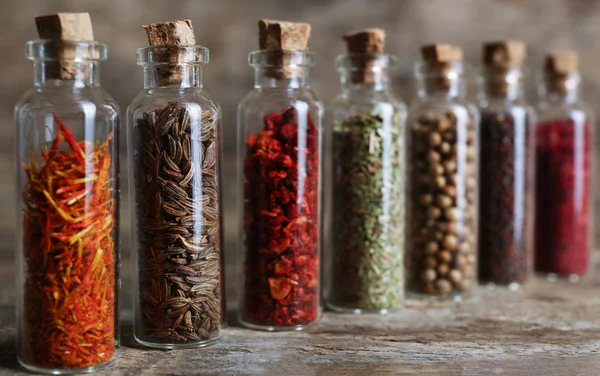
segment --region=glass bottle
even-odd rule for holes
[[[117,105],[100,86],[99,62],[107,57],[107,45],[93,41],[63,41],[37,40],[26,43],[26,57],[34,62],[34,88],[24,95],[15,108],[17,159],[18,202],[17,249],[17,356],[20,363],[30,371],[57,374],[89,372],[105,367],[113,361],[118,343],[118,269],[119,265],[118,236],[118,140],[119,110]]]
[[[422,49],[424,60],[416,65],[415,73],[419,84],[418,96],[410,107],[406,140],[408,181],[407,186],[407,236],[405,260],[407,279],[407,292],[414,295],[452,297],[458,298],[472,287],[476,278],[477,221],[476,217],[477,193],[477,139],[476,134],[479,117],[477,109],[465,100],[464,80],[465,66],[462,60],[462,49],[454,46],[447,46],[458,51],[455,59],[442,61],[428,60],[429,50],[437,48],[431,45]]]
[[[250,328],[266,330],[300,330],[320,317],[319,297],[320,199],[321,127],[324,107],[307,84],[308,72],[314,61],[314,53],[297,50],[274,51],[260,50],[249,54],[249,64],[255,68],[255,87],[240,103],[238,109],[238,207],[244,212],[240,217],[239,246],[242,261],[239,318],[241,323]]]
[[[201,65],[209,62],[208,48],[189,45],[169,45],[140,48],[137,52],[137,60],[144,70],[144,88],[129,106],[127,112],[131,202],[134,266],[134,335],[138,342],[146,346],[166,349],[200,347],[215,343],[221,336],[222,314],[221,258],[222,252],[220,205],[220,170],[219,124],[221,116],[219,108],[203,89]]]
[[[574,282],[589,272],[590,266],[590,250],[592,246],[593,214],[592,201],[593,193],[594,149],[593,115],[591,111],[583,102],[579,93],[581,78],[577,68],[577,55],[573,53],[557,53],[549,56],[540,87],[540,102],[537,108],[539,117],[535,130],[536,187],[535,238],[535,270],[553,279],[557,277],[565,277]]]
[[[331,238],[327,242],[328,265],[326,303],[328,308],[341,312],[386,312],[402,305],[404,298],[404,278],[403,261],[404,239],[404,204],[403,127],[407,112],[405,104],[390,91],[388,71],[396,64],[395,56],[384,54],[362,55],[341,55],[336,60],[336,66],[341,75],[342,91],[334,100],[329,110],[333,125],[331,182],[326,185],[331,203],[331,221],[325,235]]]
[[[529,280],[533,269],[533,222],[533,180],[532,141],[535,116],[533,108],[527,104],[523,94],[524,70],[522,66],[526,46],[518,41],[498,44],[486,44],[486,56],[490,56],[478,79],[480,87],[479,96],[479,106],[481,114],[481,121],[479,129],[479,145],[482,151],[479,162],[479,198],[478,277],[480,282],[507,286],[511,289],[515,289]],[[500,49],[506,50],[508,55],[506,63],[491,59],[491,55],[497,54]]]

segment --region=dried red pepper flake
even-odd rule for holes
[[[64,369],[89,367],[105,363],[113,357],[115,342],[115,288],[114,195],[110,173],[111,157],[109,149],[112,132],[102,144],[76,140],[71,131],[54,115],[59,131],[50,149],[41,154],[42,163],[32,158],[29,164],[22,164],[28,180],[22,195],[25,206],[23,218],[23,248],[26,270],[23,297],[23,357],[26,362],[39,367]],[[59,150],[61,142],[65,142],[70,150]]]
[[[245,320],[254,325],[279,327],[303,325],[314,321],[318,315],[318,221],[319,175],[318,132],[310,115],[299,123],[296,108],[291,107],[281,112],[275,112],[264,117],[264,129],[255,135],[247,135],[248,151],[244,162],[245,186],[245,201],[244,227],[246,234],[245,282],[243,314]]]
[[[535,262],[535,271],[565,275],[585,275],[589,269],[589,243],[591,191],[592,136],[591,125],[587,123],[579,125],[570,120],[550,121],[538,124],[536,128],[536,181]]]

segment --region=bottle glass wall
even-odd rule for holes
[[[34,88],[24,95],[15,108],[18,218],[17,233],[17,356],[21,364],[32,371],[57,374],[89,372],[106,366],[114,360],[118,343],[118,209],[119,188],[118,183],[118,139],[119,111],[117,105],[100,87],[98,62],[106,58],[107,47],[99,42],[60,42],[41,40],[27,43],[27,58],[34,62]]]
[[[533,267],[533,192],[533,127],[535,120],[534,110],[525,101],[522,88],[525,74],[521,67],[513,67],[509,69],[485,68],[479,77],[480,89],[479,105],[481,113],[479,137],[481,151],[479,164],[479,227],[478,278],[483,283],[503,285],[513,289],[529,280]]]
[[[255,70],[255,87],[240,103],[238,109],[238,203],[240,209],[239,242],[241,262],[239,320],[247,327],[266,330],[299,330],[320,317],[319,294],[320,203],[321,125],[324,107],[307,84],[308,72],[314,61],[313,53],[298,51],[257,51],[250,54],[249,63]]]
[[[537,109],[539,118],[535,128],[536,213],[535,218],[535,270],[551,278],[566,277],[573,281],[577,281],[589,271],[593,223],[593,205],[594,138],[592,113],[581,100],[579,93],[580,76],[577,71],[563,76],[544,75],[541,86],[541,100]]]
[[[134,267],[134,336],[141,344],[152,347],[165,348],[202,347],[213,343],[220,338],[222,321],[222,292],[221,268],[222,240],[220,211],[220,158],[219,135],[220,110],[202,87],[201,64],[208,63],[208,49],[198,46],[153,46],[138,49],[138,63],[144,68],[144,88],[127,109],[130,176],[130,191],[132,220]]]
[[[337,58],[336,66],[341,76],[342,91],[335,99],[329,109],[332,133],[328,135],[328,148],[331,152],[331,170],[326,175],[328,217],[330,222],[324,234],[327,238],[325,251],[328,261],[326,304],[331,309],[342,312],[386,312],[402,305],[404,298],[404,272],[403,261],[404,239],[404,150],[403,129],[407,110],[403,102],[389,90],[389,71],[396,62],[395,56],[382,55],[342,55]]]
[[[479,118],[477,109],[464,99],[464,64],[460,62],[437,64],[423,62],[416,65],[416,74],[419,84],[418,97],[410,107],[406,138],[408,179],[407,184],[407,234],[405,262],[407,277],[407,292],[423,296],[451,296],[458,297],[472,287],[476,279],[477,218],[477,130]]]

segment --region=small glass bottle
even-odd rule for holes
[[[320,317],[319,293],[319,260],[321,123],[324,107],[307,84],[308,72],[314,63],[314,54],[303,50],[272,50],[262,49],[249,54],[249,64],[255,68],[255,87],[240,103],[238,109],[238,207],[244,212],[240,215],[240,256],[243,261],[240,292],[239,319],[242,324],[251,328],[265,330],[300,330]],[[284,29],[292,23],[282,23]]]
[[[132,224],[132,249],[134,257],[134,335],[138,342],[146,346],[167,349],[201,347],[215,343],[221,336],[222,312],[220,187],[219,122],[221,117],[219,108],[203,89],[201,65],[208,63],[208,49],[200,46],[175,44],[167,45],[154,41],[148,30],[152,45],[137,50],[137,60],[144,70],[144,88],[129,106],[127,110]],[[153,24],[146,30],[166,28],[165,35],[173,31],[192,28],[186,21],[172,21],[180,24],[180,28],[168,27],[172,22]]]
[[[381,53],[368,54],[360,41],[379,40],[383,44],[383,30],[371,29],[346,36],[350,54],[338,56],[335,66],[341,75],[342,91],[336,98],[329,109],[330,120],[333,124],[332,155],[333,160],[331,181],[326,185],[329,192],[328,201],[332,202],[329,227],[325,235],[332,238],[326,242],[329,270],[327,275],[326,300],[327,307],[338,312],[360,313],[371,312],[385,313],[402,305],[404,300],[404,270],[403,261],[404,239],[404,204],[403,127],[407,113],[405,104],[389,90],[389,71],[397,62],[395,56]],[[374,37],[365,38],[365,34]]]
[[[68,374],[90,372],[104,367],[113,362],[118,344],[118,269],[119,265],[118,236],[118,140],[119,110],[117,105],[100,86],[99,61],[106,60],[107,46],[96,41],[37,40],[26,43],[26,56],[34,62],[34,88],[24,95],[15,108],[17,159],[18,220],[17,231],[17,356],[20,363],[30,371],[55,374]],[[38,26],[53,20],[60,24],[58,15],[38,17]],[[75,14],[75,20],[81,18],[88,15]]]
[[[405,260],[407,279],[407,292],[423,296],[459,297],[471,289],[476,279],[477,219],[477,128],[479,117],[477,109],[465,100],[463,51],[461,47],[441,44],[422,47],[423,61],[416,65],[416,74],[419,84],[418,97],[410,107],[406,140],[408,180],[407,199],[407,236]]]
[[[590,250],[592,245],[593,213],[592,205],[594,160],[593,119],[590,109],[583,103],[579,94],[580,76],[578,69],[578,55],[574,52],[551,53],[547,58],[540,90],[541,98],[538,108],[539,118],[535,128],[536,209],[535,214],[535,270],[553,279],[564,276],[574,283],[589,272],[590,266]]]
[[[533,268],[533,182],[532,141],[535,116],[533,108],[528,105],[524,98],[523,92],[524,70],[522,66],[526,55],[526,47],[524,43],[516,41],[506,42],[489,43],[484,46],[484,67],[479,78],[480,89],[479,96],[479,106],[481,113],[481,121],[479,131],[479,145],[482,152],[479,162],[479,197],[478,278],[482,283],[508,286],[512,290],[529,281]]]

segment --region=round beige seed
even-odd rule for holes
[[[452,260],[452,255],[449,251],[445,250],[441,250],[437,255],[441,263],[445,263],[449,264]]]
[[[443,242],[445,248],[446,248],[451,251],[457,249],[458,245],[458,238],[454,235],[446,235]]]
[[[440,209],[436,207],[430,207],[428,211],[429,217],[435,219],[436,219],[440,217],[442,213]]]
[[[428,155],[428,159],[430,163],[435,164],[439,163],[441,160],[441,155],[437,152],[433,151],[429,151]]]
[[[450,208],[445,211],[445,216],[450,220],[455,221],[459,219],[460,215],[460,210],[457,208]]]
[[[462,272],[461,274],[460,270],[454,269],[450,271],[449,276],[450,279],[452,283],[453,283],[456,285],[460,284],[462,281]]]
[[[432,282],[436,279],[437,275],[434,269],[427,269],[422,272],[421,277],[424,282]]]
[[[436,197],[436,203],[439,207],[443,209],[448,208],[452,205],[453,201],[451,200],[453,199],[448,196],[441,194]]]
[[[444,188],[444,193],[448,196],[452,198],[456,197],[456,189],[454,186],[448,185]]]
[[[449,143],[448,142],[444,142],[440,145],[439,149],[441,153],[446,155],[450,153],[451,151],[451,147]]]
[[[439,189],[441,189],[445,187],[446,185],[446,179],[444,177],[440,176],[438,176],[435,181],[436,183],[436,187]]]
[[[456,171],[457,165],[455,161],[451,160],[448,160],[443,162],[443,166],[445,170],[449,173],[453,173]]]
[[[433,146],[437,146],[441,144],[442,142],[442,137],[439,133],[435,132],[432,132],[430,136],[430,144]]]
[[[450,266],[449,268],[448,264],[440,264],[437,269],[439,275],[443,275],[444,277],[450,270]]]
[[[438,251],[439,247],[437,242],[432,241],[427,243],[425,251],[426,251],[426,254],[431,255],[433,255]]]
[[[429,194],[422,194],[419,199],[419,203],[422,205],[427,205],[431,204],[432,200],[432,196]]]
[[[445,295],[450,293],[452,290],[452,286],[450,282],[448,280],[444,279],[439,279],[436,283],[436,285],[437,289],[440,293]]]

